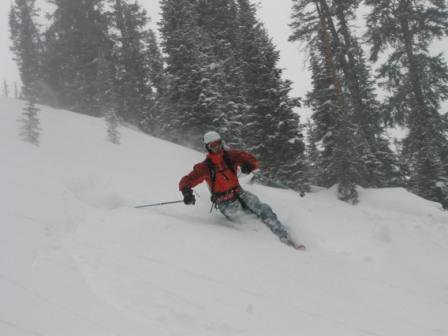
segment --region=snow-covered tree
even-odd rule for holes
[[[19,89],[17,84],[15,81],[14,86],[14,97],[15,99],[19,99],[20,97]]]
[[[313,92],[308,95],[308,102],[314,110],[313,119],[317,123],[314,131],[312,140],[320,143],[322,149],[318,164],[322,165],[321,169],[323,181],[327,186],[334,184],[338,184],[338,197],[343,200],[355,203],[359,200],[355,185],[361,180],[361,173],[364,167],[363,161],[361,163],[356,143],[356,126],[353,122],[350,106],[345,95],[344,78],[344,72],[340,69],[341,49],[334,46],[336,42],[332,33],[333,22],[326,12],[328,7],[326,0],[295,0],[293,10],[292,22],[293,34],[290,40],[300,40],[308,42],[312,57],[311,69],[313,74]]]
[[[235,0],[201,0],[197,2],[196,8],[198,25],[202,33],[207,36],[207,40],[211,43],[211,48],[208,49],[208,55],[213,61],[213,72],[208,81],[214,87],[217,94],[214,95],[213,103],[207,107],[211,112],[213,118],[211,128],[215,129],[221,133],[227,141],[229,145],[238,147],[242,145],[241,130],[241,116],[244,112],[245,106],[245,99],[243,89],[242,65],[239,57],[240,53],[241,42],[238,32],[238,9]]]
[[[3,94],[5,97],[9,97],[9,88],[8,84],[6,80],[4,80],[3,85]]]
[[[140,123],[141,127],[144,131],[153,135],[160,135],[161,126],[163,122],[163,115],[162,98],[166,90],[166,83],[164,69],[164,60],[155,35],[153,31],[149,29],[147,39],[147,50],[146,52],[149,80],[152,92],[152,108],[149,114],[145,115]]]
[[[255,6],[247,0],[238,0],[239,10],[239,33],[241,49],[240,61],[242,65],[245,101],[247,105],[245,114],[242,118],[243,123],[242,134],[243,139],[248,149],[259,157],[262,164],[262,168],[259,178],[265,182],[289,187],[298,190],[306,190],[308,186],[305,180],[304,147],[301,127],[298,116],[294,109],[300,105],[299,100],[289,97],[292,82],[282,79],[282,71],[278,65],[279,54],[262,24],[257,20]]]
[[[40,122],[38,116],[39,109],[36,105],[37,101],[37,89],[32,85],[25,85],[23,89],[24,90],[25,104],[22,115],[22,117],[18,120],[21,125],[20,128],[20,134],[23,140],[37,146],[39,145],[40,133],[41,133]]]
[[[95,102],[97,94],[95,85],[98,71],[98,64],[97,60],[100,50],[107,50],[111,48],[111,43],[108,33],[108,20],[103,9],[104,0],[49,0],[56,8],[49,18],[51,23],[46,32],[44,66],[46,81],[52,91],[56,93],[57,98],[61,107],[96,116],[101,115]]]
[[[39,139],[40,129],[38,115],[39,110],[36,106],[38,99],[39,91],[38,89],[41,71],[40,35],[35,22],[37,14],[34,0],[16,0],[11,9],[9,19],[12,44],[12,50],[14,53],[23,85],[23,93],[26,104],[23,111],[23,116],[19,121],[21,124],[21,135],[23,139],[35,145],[39,145]]]
[[[154,90],[158,93],[163,92],[165,84],[164,81],[164,64],[163,57],[160,50],[155,34],[152,30],[148,30],[148,33],[146,37],[147,44],[148,66],[149,79]]]
[[[387,51],[387,59],[379,68],[379,77],[383,79],[380,84],[389,94],[385,103],[385,109],[390,120],[404,125],[410,130],[403,142],[402,158],[408,165],[410,174],[409,187],[417,194],[428,199],[440,202],[448,208],[448,157],[447,153],[448,143],[448,125],[440,110],[440,102],[448,98],[448,68],[446,62],[441,54],[433,56],[429,53],[429,46],[433,40],[448,35],[448,10],[446,1],[402,0],[366,0],[366,4],[370,6],[370,12],[367,19],[367,37],[371,47],[371,59],[377,62],[379,54]]]
[[[120,115],[124,120],[142,128],[142,123],[150,124],[151,115],[154,105],[153,90],[150,75],[150,64],[152,56],[149,53],[149,48],[148,43],[151,37],[151,31],[148,26],[149,20],[147,13],[138,3],[125,0],[114,0],[112,19],[113,27],[116,32],[114,39],[115,44],[114,49],[117,71],[117,83],[118,87],[117,94],[120,96],[118,110]]]
[[[196,2],[185,0],[161,0],[162,13],[161,28],[161,44],[166,57],[166,89],[162,98],[162,110],[163,136],[178,143],[188,144],[197,148],[202,148],[201,138],[205,131],[212,127],[211,123],[213,118],[210,108],[217,98],[218,92],[215,86],[216,81],[212,81],[211,77],[215,76],[215,61],[211,52],[212,44],[198,25],[198,14],[196,10]]]
[[[114,144],[120,144],[120,133],[118,129],[119,125],[119,118],[117,114],[118,99],[117,94],[117,87],[115,79],[115,74],[116,70],[113,63],[110,59],[112,55],[107,55],[107,52],[101,51],[97,61],[98,63],[97,92],[97,101],[101,115],[105,119],[107,127],[107,139]]]
[[[314,151],[312,157],[311,163],[314,167],[313,172],[314,180],[319,186],[329,187],[337,183],[337,177],[334,171],[331,169],[333,157],[333,151],[335,144],[335,128],[337,124],[336,119],[337,98],[334,84],[331,75],[326,67],[325,60],[323,56],[323,50],[312,50],[310,56],[310,66],[312,82],[312,90],[307,94],[306,103],[313,112],[311,117],[313,122],[313,126],[310,126],[309,141]]]
[[[328,31],[333,61],[341,84],[348,116],[353,126],[354,143],[359,157],[356,165],[358,173],[356,183],[366,187],[377,187],[395,185],[400,183],[397,159],[389,148],[388,141],[384,135],[384,128],[381,122],[381,109],[375,93],[375,84],[370,73],[370,69],[367,65],[357,38],[352,31],[352,23],[355,18],[355,12],[360,3],[360,0],[344,0],[338,1],[318,0],[296,0],[294,4],[292,22],[293,33],[290,40],[298,40],[307,42],[309,50],[318,50],[317,43],[319,38],[320,20],[319,13],[323,18]],[[316,64],[312,66],[314,73],[322,71],[316,68]],[[320,90],[319,85],[313,90]],[[319,96],[320,92],[312,95]]]

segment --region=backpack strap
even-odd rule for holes
[[[211,190],[212,196],[214,193],[214,187],[216,179],[216,170],[214,165],[210,158],[206,158],[205,163],[208,167],[210,175],[211,183]]]

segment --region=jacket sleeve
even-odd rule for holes
[[[240,166],[245,163],[247,162],[253,165],[254,169],[254,170],[259,168],[259,162],[255,157],[255,156],[248,152],[240,150],[232,150],[231,153],[231,158],[235,165]]]
[[[209,176],[209,172],[208,168],[204,162],[203,162],[196,164],[191,172],[187,175],[182,178],[179,183],[179,190],[181,191],[187,188],[188,189],[194,188],[197,185],[201,183]]]

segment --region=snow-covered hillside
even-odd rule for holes
[[[42,132],[40,147],[35,147],[19,140],[17,120],[21,112],[22,102],[0,98],[0,336],[36,335],[111,336],[215,335],[394,336],[448,336],[448,216],[439,205],[419,198],[401,189],[361,190],[359,206],[351,206],[335,199],[334,190],[317,190],[301,199],[294,192],[243,184],[272,206],[281,219],[308,248],[306,252],[297,251],[282,244],[261,224],[249,217],[244,224],[230,224],[217,212],[210,213],[209,194],[204,186],[197,188],[200,197],[196,206],[172,205],[154,208],[134,209],[138,204],[182,199],[177,187],[178,181],[204,154],[153,138],[130,129],[122,129],[122,144],[118,147],[106,141],[106,129],[103,121],[69,112],[45,108],[40,113]]]

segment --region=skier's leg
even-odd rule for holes
[[[227,201],[220,203],[217,204],[217,207],[220,212],[229,220],[234,222],[238,222],[240,218],[243,213],[243,209],[241,204],[238,200],[235,200],[231,201]]]
[[[269,205],[261,202],[257,196],[245,190],[241,190],[238,195],[239,200],[243,203],[243,208],[247,207],[249,211],[255,214],[262,222],[268,226],[273,233],[281,239],[283,238],[287,238],[288,234],[287,229],[278,219],[277,216]]]

